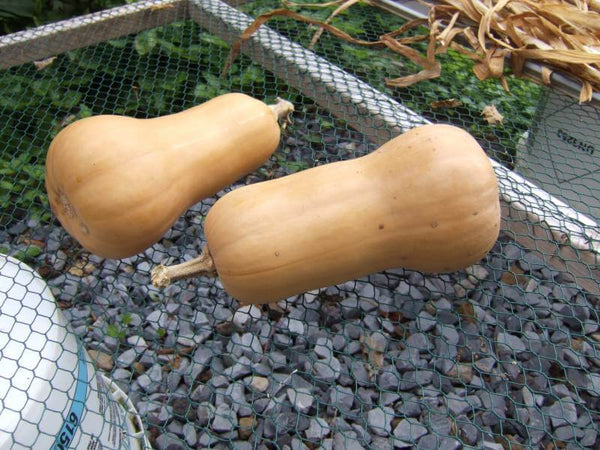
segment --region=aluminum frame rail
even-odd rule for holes
[[[46,25],[0,37],[0,69],[4,69],[14,66],[40,60],[75,49],[96,44],[169,23],[186,16],[187,0],[145,0],[139,2]]]
[[[264,26],[242,47],[242,52],[363,134],[379,145],[413,127],[427,123],[426,119],[302,46]],[[194,20],[203,28],[230,43],[235,42],[243,30],[252,22],[252,18],[220,0],[147,0],[141,2],[40,27],[0,38],[0,69],[22,64],[162,25],[177,20]],[[539,251],[549,266],[572,275],[573,281],[594,295],[600,295],[600,230],[597,223],[495,161],[490,160],[498,176],[502,208],[502,230],[531,251]]]

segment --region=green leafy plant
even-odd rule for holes
[[[125,3],[132,3],[134,0],[5,0],[0,3],[0,29],[5,33],[11,33],[22,29],[60,20],[121,5]]]
[[[497,80],[480,81],[472,72],[473,60],[457,51],[450,50],[445,54],[436,56],[442,65],[442,76],[404,88],[391,88],[385,85],[385,78],[394,78],[418,72],[420,68],[411,61],[387,50],[377,50],[348,43],[325,32],[321,36],[314,49],[316,53],[336,64],[425,117],[436,122],[448,122],[467,129],[484,144],[493,156],[511,166],[516,150],[516,145],[522,133],[528,130],[534,117],[543,88],[532,82],[507,75],[510,93],[505,92]],[[373,41],[383,34],[398,28],[407,21],[393,14],[360,2],[338,16],[330,23],[356,38]],[[303,45],[308,46],[317,28],[305,25],[288,18],[278,18],[268,22],[269,26]],[[256,0],[240,7],[251,15],[257,16],[278,7],[278,2],[273,0]],[[303,6],[291,8],[300,14],[322,21],[326,19],[336,7],[322,8],[312,8]],[[489,125],[481,115],[482,108],[493,104],[505,117],[503,124],[498,126]],[[437,109],[433,106],[437,101],[457,99],[463,105],[453,108]],[[415,45],[421,53],[425,55],[427,42]],[[425,28],[412,30],[424,34]]]
[[[130,312],[127,312],[121,315],[121,323],[126,326],[127,326],[131,323],[132,319],[132,316]]]
[[[218,75],[229,47],[223,40],[202,31],[196,23],[182,22],[159,27],[147,31],[58,55],[52,63],[43,70],[36,70],[33,65],[27,64],[0,72],[0,138],[3,144],[0,150],[0,225],[6,226],[29,215],[44,221],[51,220],[44,183],[44,164],[46,151],[51,141],[62,128],[76,120],[95,114],[118,114],[144,118],[173,113],[194,106],[218,95],[232,91],[244,92],[271,102],[283,91],[292,102],[299,93],[243,57],[232,67],[231,76],[222,80]]]
[[[122,330],[119,325],[112,323],[107,325],[106,331],[106,335],[110,337],[115,338],[120,340],[125,338],[126,334],[126,332],[123,328]]]
[[[11,254],[10,248],[3,248],[7,251],[3,251],[0,248],[0,253],[9,254],[13,257],[25,263],[30,263],[38,256],[44,251],[39,247],[35,245],[30,245],[24,250],[19,250]]]
[[[242,56],[236,60],[225,78],[219,76],[230,47],[224,40],[202,31],[197,24],[189,21],[174,23],[59,55],[45,70],[37,70],[31,63],[0,72],[0,226],[6,226],[16,220],[31,216],[43,221],[51,219],[44,184],[44,168],[45,154],[52,139],[66,125],[80,118],[96,114],[118,114],[144,118],[173,113],[193,106],[226,92],[244,92],[268,102],[285,92],[285,97],[292,102],[310,102],[284,82]],[[410,62],[390,52],[355,46],[324,33],[315,47],[316,52],[433,121],[453,123],[467,129],[496,152],[495,157],[510,164],[520,135],[530,127],[541,91],[540,86],[509,77],[510,94],[505,93],[496,81],[479,82],[471,71],[472,60],[454,51],[439,56],[443,67],[441,77],[402,89],[391,89],[385,86],[385,77],[395,77],[414,72],[417,68]],[[375,39],[381,34],[402,25],[404,19],[359,3],[337,17],[333,24],[361,39]],[[67,6],[78,2],[50,2],[46,0],[4,2],[3,7],[19,3],[11,17],[29,17],[33,24],[43,22],[59,9],[60,14],[123,4],[120,0],[91,0],[69,10]],[[297,42],[308,45],[316,29],[287,19],[278,19],[268,24]],[[488,125],[481,115],[482,106],[494,104],[506,118],[501,126]],[[255,16],[278,6],[277,0],[258,0],[243,5],[242,9]],[[454,98],[463,103],[461,107],[440,110],[432,107],[434,101]],[[333,9],[298,8],[299,12],[324,20]],[[288,172],[304,170],[306,162],[275,161]],[[318,131],[302,137],[313,150],[323,146]],[[322,131],[338,126],[337,122],[319,121]],[[0,6],[0,17],[6,23],[8,13]],[[47,14],[40,11],[45,4]]]
[[[143,56],[151,52],[158,43],[157,35],[157,31],[154,29],[142,32],[135,37],[134,44],[135,49],[139,56]]]

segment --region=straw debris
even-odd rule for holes
[[[482,111],[482,115],[487,122],[492,125],[500,124],[504,121],[504,116],[500,113],[494,105],[489,105],[484,107]]]
[[[451,41],[439,42],[445,47],[451,46],[469,55],[478,62],[473,69],[479,79],[497,78],[503,81],[504,65],[509,56],[512,72],[517,76],[523,76],[525,61],[536,61],[543,65],[541,82],[549,84],[553,71],[565,72],[581,82],[580,102],[590,101],[594,91],[600,92],[600,2],[585,0],[442,0],[439,6],[430,5],[430,23],[448,23],[443,32],[454,37]],[[459,35],[464,37],[457,43]]]
[[[579,99],[581,103],[590,101],[594,92],[600,92],[600,0],[439,0],[435,5],[424,2],[429,8],[428,18],[409,21],[399,29],[388,32],[375,41],[366,41],[355,38],[330,24],[333,18],[358,3],[379,7],[389,12],[389,8],[375,0],[340,0],[323,3],[307,4],[284,1],[285,7],[259,15],[234,44],[223,70],[224,76],[240,51],[242,45],[266,22],[274,17],[283,16],[319,27],[311,40],[310,49],[315,47],[324,30],[352,44],[367,46],[377,49],[387,48],[419,65],[421,69],[416,74],[385,80],[387,86],[400,88],[440,76],[441,66],[436,56],[452,48],[472,58],[476,62],[472,69],[479,80],[498,79],[507,91],[508,87],[505,77],[505,66],[508,62],[515,76],[524,77],[524,66],[527,61],[536,61],[542,65],[541,83],[550,84],[552,72],[564,72],[581,83]],[[291,7],[311,7],[320,8],[337,6],[324,22],[306,17],[289,9]],[[426,55],[422,54],[411,45],[423,41],[428,41]],[[409,31],[423,26],[423,33],[415,36],[401,36]]]

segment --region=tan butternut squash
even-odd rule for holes
[[[46,160],[46,186],[51,208],[63,227],[87,250],[103,257],[122,258],[139,253],[158,241],[184,211],[194,204],[212,195],[263,164],[276,149],[280,140],[279,118],[285,117],[294,109],[290,102],[282,100],[271,106],[241,93],[229,93],[182,112],[157,118],[144,119],[107,115],[94,116],[74,122],[62,130],[51,143]]]
[[[449,272],[464,268],[478,261],[491,249],[499,233],[500,209],[497,179],[487,156],[472,136],[459,128],[447,125],[427,125],[410,130],[390,141],[371,154],[352,160],[327,164],[277,179],[243,187],[228,193],[214,204],[205,221],[206,247],[200,258],[172,267],[157,266],[153,271],[153,283],[160,287],[178,279],[198,275],[217,274],[229,294],[244,303],[262,303],[276,301],[302,292],[335,284],[387,269],[401,267],[428,272]]]

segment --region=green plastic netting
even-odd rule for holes
[[[288,19],[277,19],[266,25],[277,34],[264,32],[234,64],[225,78],[219,78],[232,41],[243,27],[241,11],[252,17],[278,6],[274,1],[247,2],[236,9],[213,0],[182,2],[145,1],[83,19],[2,37],[0,48],[4,67],[0,76],[0,252],[16,259],[0,258],[0,448],[143,448],[147,441],[153,448],[371,448],[592,449],[600,447],[600,327],[596,251],[599,190],[597,179],[598,111],[594,104],[578,105],[576,99],[530,82],[509,78],[510,95],[493,81],[477,82],[466,58],[452,52],[442,57],[442,77],[399,90],[386,88],[384,79],[414,72],[415,67],[391,53],[356,47],[324,33],[314,50],[321,58],[307,69],[307,56],[296,47],[282,47],[287,38],[306,47],[316,29]],[[160,292],[150,284],[150,270],[156,265],[194,258],[204,245],[203,219],[217,198],[241,185],[276,178],[321,164],[362,156],[403,130],[426,121],[452,123],[470,131],[496,163],[505,208],[502,233],[492,251],[478,264],[454,274],[432,275],[398,268],[262,306],[240,308],[215,279],[203,278],[179,282]],[[243,92],[270,103],[280,96],[292,101],[297,108],[276,152],[265,165],[219,194],[190,208],[158,243],[137,256],[121,260],[107,260],[84,251],[51,214],[44,189],[44,159],[52,138],[67,124],[88,115],[119,114],[144,118],[175,113],[229,91]],[[405,19],[360,3],[333,23],[360,38],[371,39],[402,24]],[[487,123],[480,111],[492,104],[506,117],[500,126]],[[21,259],[47,283],[49,291],[23,266],[15,262]],[[462,106],[438,108],[435,101],[457,99]],[[303,13],[325,18],[330,10],[299,9]]]

